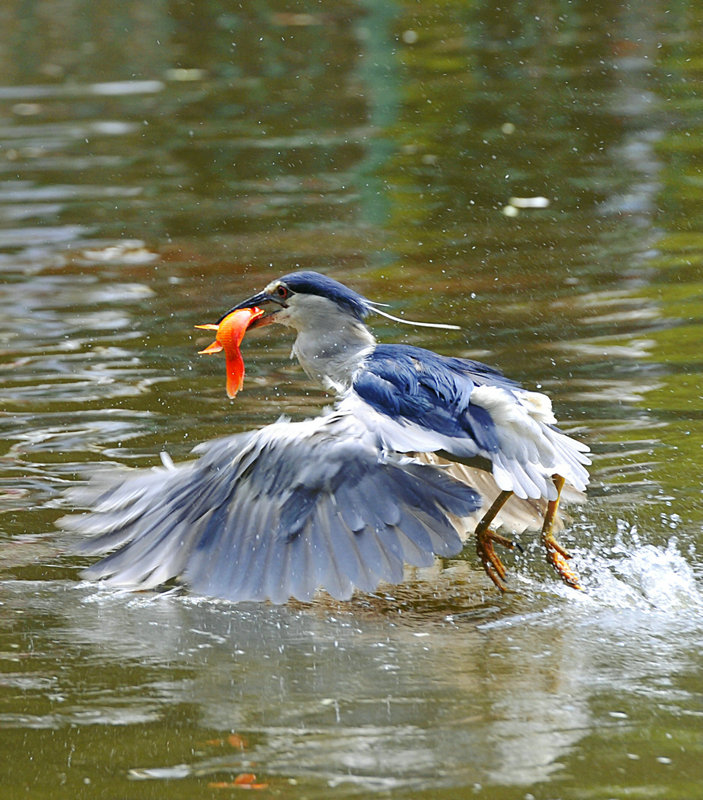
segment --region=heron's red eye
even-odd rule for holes
[[[289,291],[286,287],[282,285],[278,285],[275,290],[275,293],[278,298],[285,299],[289,296]]]

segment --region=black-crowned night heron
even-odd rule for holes
[[[251,328],[277,322],[297,331],[292,352],[308,375],[337,396],[336,406],[321,417],[301,422],[282,420],[258,430],[198,446],[199,459],[184,464],[137,472],[88,489],[82,499],[93,507],[91,513],[67,518],[67,526],[95,536],[80,548],[89,554],[115,551],[88,569],[85,575],[132,588],[149,588],[178,577],[196,593],[238,601],[268,599],[279,604],[293,597],[308,601],[319,587],[338,599],[349,598],[355,589],[372,592],[381,581],[401,582],[404,563],[429,566],[435,557],[456,555],[471,532],[487,575],[503,591],[506,570],[495,552],[494,543],[511,548],[514,542],[496,532],[502,527],[517,532],[539,526],[547,558],[567,585],[579,586],[554,535],[559,499],[565,483],[580,493],[588,482],[586,446],[557,429],[548,396],[525,390],[493,368],[471,360],[447,357],[413,346],[377,343],[364,322],[371,312],[387,314],[358,293],[324,275],[304,270],[283,276],[230,311],[253,308]]]

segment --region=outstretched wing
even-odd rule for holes
[[[443,469],[380,450],[376,437],[352,416],[334,412],[324,417],[301,423],[278,422],[254,433],[237,435],[202,446],[200,459],[175,467],[142,471],[118,478],[110,485],[83,489],[77,500],[93,507],[92,513],[64,518],[62,525],[96,537],[82,543],[82,553],[114,552],[86,570],[85,576],[135,588],[149,588],[179,576],[197,593],[237,601],[269,599],[276,604],[292,597],[308,601],[318,587],[339,599],[349,598],[355,588],[372,592],[380,581],[401,582],[404,562],[419,566],[431,565],[434,554],[446,556],[457,554],[463,545],[451,520],[472,513],[481,503],[476,491],[447,475]]]
[[[501,490],[511,490],[521,498],[556,498],[556,492],[551,476],[557,473],[582,492],[588,481],[586,447],[556,428],[549,398],[542,394],[527,391],[495,370],[477,362],[440,356],[430,351],[403,345],[378,345],[368,356],[354,378],[352,389],[342,401],[340,408],[356,415],[379,436],[385,447],[401,452],[443,452],[461,461],[479,457],[491,461],[494,479]]]

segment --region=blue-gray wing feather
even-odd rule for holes
[[[512,491],[520,497],[556,499],[552,475],[559,474],[578,490],[583,490],[588,480],[586,447],[562,432],[555,426],[549,399],[544,395],[527,391],[495,370],[478,362],[441,356],[430,351],[404,345],[381,345],[369,352],[354,375],[351,389],[340,402],[340,408],[364,418],[368,429],[374,429],[386,448],[400,452],[417,453],[440,452],[465,463],[477,457],[490,461],[494,477],[501,489]]]
[[[403,576],[403,562],[427,566],[436,552],[444,556],[459,553],[462,544],[451,517],[466,516],[480,506],[480,497],[472,488],[448,476],[442,469],[384,451],[359,421],[334,412],[327,416],[307,423],[277,423],[254,433],[238,435],[208,444],[200,458],[175,468],[139,471],[83,494],[83,504],[92,506],[92,513],[68,518],[64,526],[95,536],[79,546],[84,554],[116,550],[86,570],[86,577],[107,579],[111,584],[147,588],[178,577],[197,593],[237,601],[269,599],[279,603],[293,597],[308,601],[318,587],[340,599],[350,597],[355,587],[371,592],[380,581],[399,582]]]
[[[376,345],[354,378],[353,390],[375,410],[399,421],[410,422],[448,437],[459,439],[473,439],[483,451],[494,452],[499,447],[494,422],[486,409],[471,404],[470,397],[474,387],[485,383],[507,389],[519,388],[518,384],[504,377],[499,371],[479,362],[442,356],[430,351],[406,345]]]

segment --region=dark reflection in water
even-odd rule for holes
[[[695,797],[699,793],[701,668],[702,298],[700,12],[694,3],[627,10],[613,3],[554,5],[356,3],[76,2],[4,4],[0,12],[0,365],[0,708],[2,797],[155,797],[223,793],[239,773],[255,772],[265,795],[528,798]],[[224,399],[222,364],[195,356],[205,339],[192,329],[275,276],[298,266],[326,270],[409,317],[459,323],[461,332],[429,331],[375,321],[378,337],[483,359],[553,396],[560,420],[595,449],[594,488],[566,535],[589,590],[581,595],[555,584],[532,541],[509,563],[516,596],[496,597],[472,554],[408,576],[406,585],[343,605],[233,607],[176,595],[124,595],[79,582],[79,565],[52,530],[62,491],[81,476],[112,464],[155,465],[163,448],[179,461],[200,441],[273,421],[282,413],[301,419],[329,402],[288,359],[290,339],[271,328],[246,338],[247,388],[233,405]]]
[[[623,752],[609,756],[616,774],[644,759],[650,768],[680,754],[692,730],[686,720],[687,676],[695,667],[701,631],[685,619],[687,610],[701,613],[692,580],[675,555],[660,556],[659,584],[669,583],[670,595],[661,609],[651,608],[652,597],[628,604],[612,589],[576,603],[568,597],[518,598],[456,610],[460,587],[480,593],[476,580],[464,569],[428,576],[428,585],[342,606],[303,609],[238,607],[166,597],[137,598],[59,582],[36,585],[29,604],[26,585],[6,584],[7,611],[30,613],[37,628],[31,651],[9,650],[17,666],[24,658],[34,669],[6,673],[7,686],[24,693],[23,711],[3,716],[8,741],[29,740],[57,770],[69,744],[80,767],[67,775],[67,791],[80,786],[81,779],[101,780],[101,758],[109,759],[116,788],[129,779],[149,782],[179,778],[184,793],[200,783],[251,769],[265,769],[268,782],[285,792],[298,785],[302,796],[323,796],[333,787],[343,796],[375,790],[450,791],[457,785],[499,787],[568,783],[563,774],[576,747],[584,757],[590,754],[589,738],[619,741]],[[631,731],[650,727],[647,705],[663,703],[681,719],[650,741],[638,741]],[[446,599],[426,602],[429,582]],[[640,566],[648,573],[657,568],[654,556]],[[20,784],[25,761],[10,770]],[[603,691],[603,684],[617,686],[617,697]],[[57,658],[64,667],[58,675],[53,670]],[[662,660],[652,664],[651,651],[658,652]],[[683,570],[677,587],[670,576]]]

